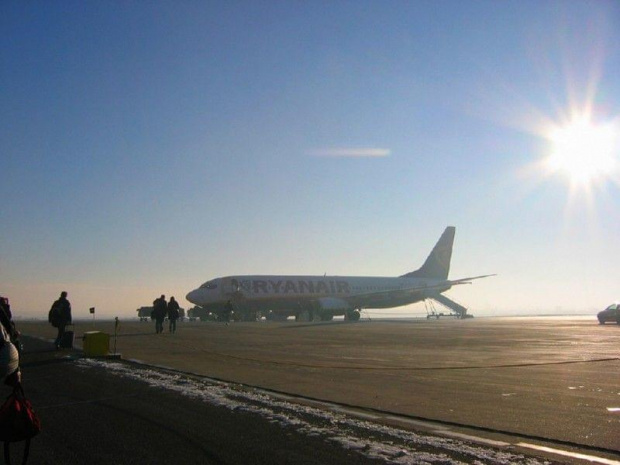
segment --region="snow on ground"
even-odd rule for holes
[[[550,463],[504,450],[477,445],[466,441],[423,434],[367,421],[345,414],[302,405],[287,401],[257,390],[242,389],[237,386],[209,379],[203,379],[160,371],[150,368],[142,368],[118,362],[88,359],[82,359],[75,362],[84,369],[101,368],[120,376],[144,382],[155,388],[167,389],[197,400],[236,411],[241,411],[259,415],[271,422],[279,424],[283,428],[292,428],[302,434],[319,437],[370,458],[383,460],[387,463],[402,464],[459,464],[463,463],[508,464],[522,464],[533,465]]]

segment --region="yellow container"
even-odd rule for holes
[[[98,331],[90,331],[83,334],[83,349],[85,356],[91,357],[104,356],[108,355],[109,351],[109,341],[110,337],[109,334]]]

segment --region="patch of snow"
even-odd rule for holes
[[[480,462],[504,465],[519,463],[530,465],[536,465],[548,463],[506,451],[476,445],[457,439],[425,435],[356,418],[348,414],[320,409],[283,400],[281,396],[272,396],[264,392],[245,389],[236,389],[232,385],[210,379],[206,380],[158,371],[150,368],[138,368],[114,361],[82,359],[75,362],[82,368],[101,368],[120,376],[144,382],[153,387],[174,391],[190,398],[235,411],[241,411],[259,415],[267,420],[283,427],[290,427],[303,434],[315,437],[323,437],[325,441],[336,443],[342,447],[356,452],[366,457],[396,464],[416,464],[427,463],[458,464]],[[462,458],[466,463],[459,460],[452,455]],[[437,453],[429,452],[436,449]]]

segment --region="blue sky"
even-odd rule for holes
[[[94,305],[102,315],[129,317],[160,294],[173,295],[185,305],[184,294],[211,277],[234,274],[319,274],[395,276],[419,267],[447,224],[457,226],[451,278],[490,273],[499,275],[448,293],[478,314],[591,311],[619,298],[620,172],[608,172],[584,188],[573,188],[565,175],[546,175],[539,165],[550,149],[544,123],[560,122],[571,112],[590,105],[595,123],[619,122],[620,109],[620,6],[615,2],[490,1],[342,2],[58,2],[3,2],[0,6],[0,185],[2,229],[0,244],[0,293],[8,295],[16,312],[26,316],[44,315],[61,290],[67,290],[78,316]],[[341,150],[376,150],[384,156],[319,156]]]

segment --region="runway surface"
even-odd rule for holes
[[[510,444],[510,450],[541,452],[530,447],[538,446],[600,458],[599,463],[618,463],[620,448],[620,327],[613,325],[600,326],[593,317],[588,319],[570,318],[495,318],[464,320],[377,321],[354,323],[335,322],[330,324],[262,323],[182,323],[175,334],[155,335],[152,323],[122,322],[116,344],[124,360],[129,359],[197,375],[249,385],[302,397],[301,402],[335,403],[342,408],[354,410],[358,417],[386,425],[446,433],[452,437],[473,435],[496,445]],[[52,339],[55,331],[48,324],[19,322],[19,327],[25,334]],[[84,323],[76,327],[77,334],[95,329],[113,333],[113,323]],[[555,461],[572,461],[574,457],[550,454]],[[82,369],[103,368],[85,365]]]

